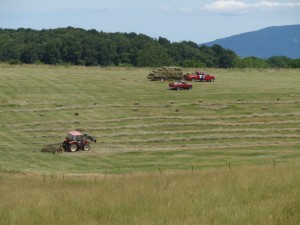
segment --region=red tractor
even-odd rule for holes
[[[69,151],[74,152],[78,150],[82,150],[86,151],[90,150],[90,147],[89,140],[95,142],[96,144],[96,139],[93,137],[86,134],[81,134],[80,132],[76,131],[70,131],[65,138],[63,143],[62,146],[65,151]]]
[[[186,80],[192,81],[195,82],[193,81],[208,82],[213,82],[215,81],[215,77],[216,76],[212,75],[202,72],[196,72],[193,74],[187,74],[182,77]]]

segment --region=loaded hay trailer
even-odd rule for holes
[[[181,67],[161,67],[153,70],[147,77],[149,79],[153,81],[157,81],[157,80],[161,81],[170,80],[181,80],[183,77],[183,72]]]

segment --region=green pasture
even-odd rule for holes
[[[298,225],[300,221],[300,188],[300,163],[295,161],[279,165],[241,166],[239,168],[225,169],[220,168],[170,173],[156,174],[109,175],[99,174],[78,177],[48,175],[5,173],[0,173],[0,219],[0,225],[62,225],[80,224],[135,225],[199,225],[205,224],[228,225],[253,224],[266,225]]]
[[[193,83],[193,91],[168,91],[168,82],[155,82],[147,80],[146,76],[153,68],[120,68],[41,66],[11,66],[1,63],[0,68],[0,171],[6,172],[44,173],[48,174],[63,173],[112,174],[141,173],[151,173],[161,171],[194,170],[219,167],[235,167],[246,164],[251,165],[262,164],[285,163],[300,160],[300,70],[233,70],[207,69],[206,71],[215,75],[217,80],[213,83]],[[56,154],[42,153],[41,149],[44,144],[61,143],[69,130],[78,130],[96,137],[97,141],[88,152],[83,152]],[[194,72],[196,69],[185,69],[185,72]]]

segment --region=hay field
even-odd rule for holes
[[[101,68],[45,66],[11,66],[0,64],[0,138],[2,144],[0,150],[0,171],[7,172],[41,173],[50,174],[74,173],[101,174],[155,173],[159,171],[196,170],[219,167],[228,167],[228,162],[232,167],[261,164],[286,163],[299,160],[300,132],[300,70],[218,70],[208,69],[207,71],[216,75],[216,81],[212,83],[194,83],[193,91],[169,91],[167,82],[151,82],[146,77],[153,68]],[[41,153],[42,144],[61,142],[68,131],[76,129],[95,136],[98,142],[94,144],[89,152],[64,153],[59,155]],[[192,72],[196,69],[187,69],[183,72]]]
[[[100,68],[37,66],[10,66],[0,63],[0,200],[0,225],[66,224],[148,225],[242,224],[295,225],[300,223],[299,205],[300,165],[299,159],[300,131],[300,70],[207,70],[216,75],[216,83],[194,83],[193,91],[169,91],[167,82],[151,82],[145,78],[152,69]],[[94,135],[98,141],[89,152],[54,154],[40,152],[43,144],[61,142],[68,131],[76,129]],[[184,72],[193,72],[193,68]]]

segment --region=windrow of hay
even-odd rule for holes
[[[79,105],[68,107],[66,106],[38,108],[34,108],[29,105],[26,107],[31,107],[29,108],[24,108],[24,106],[17,106],[17,108],[11,109],[4,109],[0,110],[0,113],[10,113],[33,112],[47,112],[62,111],[83,110],[96,109],[119,108],[129,108],[133,106],[131,105],[120,105],[114,104],[110,105],[106,105],[94,103],[93,105]],[[214,103],[203,103],[203,101],[191,104],[189,103],[182,103],[176,104],[177,107],[182,106],[189,106],[191,105],[195,107],[200,107],[206,109],[222,108],[226,108],[230,106],[239,105],[252,105],[250,104],[257,105],[293,105],[297,105],[300,103],[297,101],[282,101],[284,102],[271,101],[239,102],[228,102],[220,104]],[[144,104],[139,103],[134,105],[139,107],[140,108],[148,108],[152,107],[159,108],[166,107],[162,105],[148,104]],[[173,103],[169,103],[168,106],[173,105],[175,104]]]
[[[223,128],[201,129],[186,130],[172,131],[140,131],[133,128],[135,130],[131,132],[121,132],[105,133],[101,134],[98,138],[102,138],[123,137],[134,137],[154,135],[182,135],[184,134],[203,135],[211,133],[216,134],[220,134],[224,133],[226,134],[231,133],[229,134],[236,133],[270,133],[277,132],[275,133],[284,132],[300,132],[300,128]],[[40,139],[41,138],[49,138],[47,139],[56,138],[60,138],[61,136],[56,134],[42,135],[31,135],[30,136],[24,135],[24,137],[36,138]],[[31,133],[36,132],[40,134],[41,130],[37,130],[31,129],[33,130],[25,130],[21,132]],[[57,132],[62,132],[65,130],[51,130],[52,133]],[[45,130],[42,132],[50,132],[50,130]],[[10,136],[16,138],[19,136]],[[76,129],[79,130],[81,129]]]
[[[183,143],[184,142],[204,140],[209,140],[213,141],[220,140],[225,140],[236,139],[236,140],[243,139],[241,140],[248,139],[270,139],[270,142],[273,138],[274,140],[283,139],[296,139],[296,140],[300,138],[300,134],[279,134],[265,135],[259,134],[261,135],[252,134],[240,135],[242,134],[236,135],[231,135],[233,134],[225,135],[217,135],[215,134],[213,135],[209,134],[211,135],[207,135],[188,137],[171,137],[169,138],[161,137],[142,139],[134,138],[127,140],[106,140],[104,139],[99,141],[99,143],[117,143],[115,144],[122,143],[148,143],[157,142],[161,143],[168,142],[179,142]]]
[[[106,153],[117,151],[120,152],[135,152],[133,151],[142,152],[140,151],[147,152],[151,152],[155,151],[159,152],[170,151],[193,151],[197,152],[204,151],[214,151],[218,150],[221,151],[225,150],[227,151],[231,150],[239,152],[240,151],[244,151],[248,149],[259,148],[266,148],[266,151],[260,150],[260,154],[259,157],[264,157],[269,159],[275,157],[280,159],[283,154],[285,158],[285,156],[291,154],[290,150],[286,152],[283,150],[279,154],[275,154],[273,151],[269,152],[268,148],[278,147],[284,149],[287,146],[291,147],[291,146],[295,147],[299,146],[300,142],[296,140],[294,141],[289,141],[288,143],[284,140],[275,140],[271,141],[257,140],[254,142],[255,141],[251,140],[246,141],[232,142],[223,143],[225,142],[216,142],[194,143],[191,142],[177,145],[162,145],[164,144],[149,147],[145,147],[138,145],[128,147],[123,144],[121,149],[115,145],[108,145],[105,147],[109,150]],[[218,157],[222,156],[222,152],[220,152]],[[258,157],[254,160],[256,161]],[[247,155],[247,153],[244,154]]]
[[[93,131],[106,131],[111,130],[134,129],[148,128],[163,127],[183,127],[200,126],[198,125],[205,126],[216,126],[227,127],[225,126],[234,127],[252,126],[265,125],[273,125],[296,124],[300,124],[300,120],[292,121],[294,120],[289,120],[285,121],[269,121],[263,122],[265,121],[259,122],[225,122],[225,121],[207,122],[198,121],[192,122],[169,122],[157,123],[141,124],[118,126],[113,126],[103,127],[105,126],[98,127],[92,126],[94,127],[90,127],[86,130]],[[39,128],[35,129],[31,129],[17,130],[20,132],[59,132],[64,131],[68,128],[56,128],[50,129],[44,128]],[[294,130],[297,131],[298,129]]]
[[[254,121],[256,117],[257,118],[267,118],[265,119],[276,117],[282,117],[286,119],[289,119],[292,117],[300,117],[300,112],[296,111],[295,112],[283,113],[258,113],[247,115],[234,115],[214,116],[210,115],[200,116],[192,116],[188,115],[186,116],[151,116],[136,116],[114,119],[91,120],[87,118],[83,121],[86,123],[93,123],[91,124],[100,123],[114,123],[131,121],[150,120],[156,121],[159,120],[185,120],[183,121],[194,120],[201,121],[214,120],[219,121],[235,119],[246,119],[248,118]],[[17,127],[33,125],[36,126],[45,126],[55,124],[66,124],[66,121],[58,119],[54,121],[49,120],[37,122],[27,123],[20,122],[14,123],[10,123],[0,124],[0,127]],[[72,119],[67,121],[68,124],[78,123],[78,119],[77,121]],[[296,118],[294,119],[295,123],[298,123]],[[288,120],[288,124],[290,121]]]

